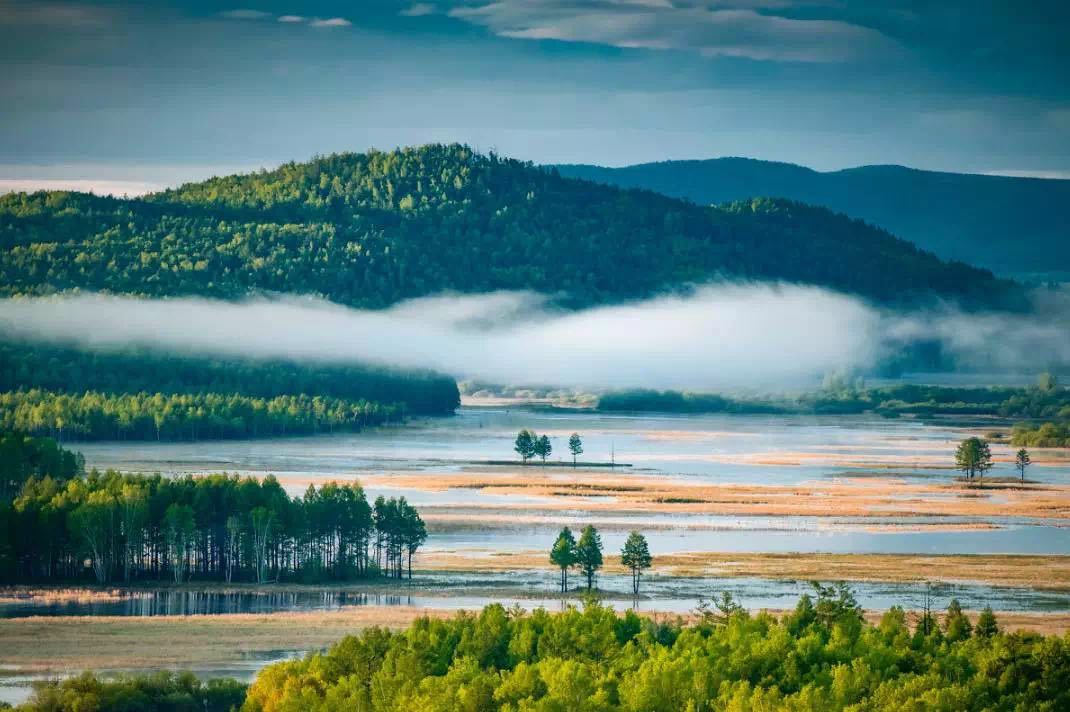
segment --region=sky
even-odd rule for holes
[[[450,141],[539,163],[593,163],[616,166],[655,160],[742,156],[791,162],[825,170],[888,162],[936,170],[1070,178],[1070,3],[1044,0],[1011,1],[703,0],[301,0],[213,2],[0,2],[0,190],[58,186],[129,194],[326,153]]]

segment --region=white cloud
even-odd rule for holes
[[[237,303],[197,299],[140,300],[135,298],[95,295],[0,301],[0,330],[16,337],[75,341],[99,350],[134,345],[198,353],[340,361],[361,361],[440,370],[453,375],[505,383],[544,383],[595,387],[728,388],[736,386],[806,385],[831,370],[867,362],[873,357],[872,333],[879,320],[876,313],[858,299],[814,288],[773,285],[735,286],[706,287],[690,298],[665,297],[632,304],[561,313],[547,308],[539,295],[519,293],[424,298],[379,311],[356,310],[310,298],[260,299]]]
[[[750,7],[714,7],[657,0],[608,0],[601,2],[588,2],[553,0],[498,0],[488,3],[456,7],[449,12],[451,16],[486,27],[496,34],[507,37],[595,43],[627,48],[692,51],[708,56],[729,56],[763,60],[814,62],[837,62],[865,56],[890,54],[897,51],[896,43],[875,30],[835,20],[801,20],[757,12]]]
[[[250,9],[235,9],[219,13],[221,16],[227,19],[240,20],[262,20],[272,16],[270,13],[262,11]]]
[[[352,23],[347,19],[338,17],[324,19],[316,18],[310,22],[310,26],[315,27],[346,27],[351,26]]]
[[[416,3],[400,11],[400,15],[408,17],[417,17],[431,15],[437,13],[438,9],[434,5],[427,3]]]
[[[295,15],[282,15],[277,18],[277,21],[281,23],[302,23],[306,21],[306,18],[301,16]]]

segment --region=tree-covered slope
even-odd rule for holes
[[[827,286],[886,302],[911,300],[930,293],[972,304],[1002,304],[1017,297],[1017,287],[964,264],[947,264],[888,233],[828,211],[782,200],[756,200],[711,209],[649,192],[571,180],[521,162],[477,154],[461,145],[434,145],[385,153],[334,155],[265,172],[211,179],[140,199],[120,200],[75,193],[11,194],[0,199],[0,294],[47,293],[75,288],[157,296],[195,294],[229,299],[262,290],[319,294],[343,304],[372,308],[441,291],[479,292],[502,289],[528,289],[562,296],[570,307],[618,301],[721,277],[788,280]]]
[[[1070,242],[1066,226],[1070,223],[1070,180],[1019,178],[924,171],[897,166],[868,166],[832,172],[820,172],[792,164],[737,158],[721,158],[708,160],[670,161],[613,168],[584,165],[557,166],[562,175],[630,188],[643,188],[704,204],[718,204],[758,196],[781,197],[821,206],[876,224],[946,259],[961,260],[1004,274],[1070,276]]]

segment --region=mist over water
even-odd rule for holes
[[[310,297],[266,297],[230,302],[198,298],[149,299],[91,294],[0,300],[0,337],[80,345],[87,349],[109,350],[136,347],[191,354],[336,362],[369,362],[409,368],[432,368],[457,377],[512,384],[545,384],[597,388],[643,387],[704,390],[806,387],[833,370],[866,371],[907,344],[930,340],[965,368],[1011,373],[1030,373],[1070,362],[1070,302],[1061,293],[1049,294],[1032,314],[964,313],[947,306],[909,312],[884,310],[855,297],[816,287],[761,283],[707,285],[686,296],[671,296],[571,312],[555,309],[545,296],[524,292],[437,296],[406,301],[384,310],[358,310]]]

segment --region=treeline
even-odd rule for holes
[[[114,394],[95,392],[71,394],[33,389],[0,393],[0,429],[14,430],[66,440],[197,440],[298,435],[362,430],[367,427],[402,421],[404,412],[401,406],[317,396],[291,395],[263,398],[216,393],[175,394],[153,393]]]
[[[605,411],[652,411],[694,413],[789,413],[852,414],[874,412],[891,417],[902,415],[985,415],[1016,418],[1070,418],[1070,391],[1048,377],[1041,384],[1031,387],[957,387],[903,384],[867,388],[863,385],[836,380],[816,391],[795,397],[730,397],[713,394],[672,391],[634,390],[607,393],[599,397],[598,409]]]
[[[411,577],[412,558],[427,537],[426,528],[418,512],[402,498],[368,502],[360,485],[331,483],[309,487],[302,497],[290,498],[272,475],[260,480],[229,475],[169,478],[161,476],[94,471],[65,478],[57,472],[27,477],[18,496],[0,502],[0,578],[7,581],[70,581],[92,576],[98,583],[172,580],[178,584],[191,577],[224,581],[339,580],[376,575]]]
[[[161,672],[149,675],[124,675],[114,679],[102,679],[87,671],[81,675],[58,682],[36,683],[30,700],[15,708],[23,712],[101,712],[112,711],[135,712],[233,712],[241,707],[245,698],[247,686],[233,679],[224,678],[202,681],[190,672],[179,673]]]
[[[907,613],[895,606],[875,625],[865,622],[853,596],[844,587],[818,587],[815,597],[804,596],[792,612],[779,618],[767,613],[751,615],[734,603],[700,610],[695,625],[641,617],[630,610],[622,615],[597,604],[552,615],[541,609],[529,614],[492,604],[477,615],[463,614],[448,620],[420,619],[400,633],[374,628],[303,660],[278,663],[262,671],[250,688],[243,708],[247,712],[355,710],[476,711],[567,710],[571,712],[645,712],[787,710],[955,710],[1058,710],[1070,708],[1070,638],[1000,633],[995,617],[987,609],[974,625],[954,601],[942,619],[926,613],[911,627]]]
[[[1012,429],[1011,442],[1014,446],[1031,447],[1070,447],[1070,423],[1065,422],[1061,423],[1048,422],[1039,424],[1018,424]]]
[[[62,191],[0,196],[0,295],[47,294],[74,289],[160,296],[189,295],[236,298],[263,291],[318,294],[341,304],[372,308],[445,291],[476,293],[515,288],[564,295],[563,303],[576,307],[632,299],[718,278],[771,279],[824,285],[885,302],[905,302],[936,294],[965,304],[1025,306],[1020,287],[982,270],[943,260],[881,230],[826,210],[784,200],[756,199],[719,207],[702,206],[645,191],[625,190],[561,177],[555,171],[472,151],[463,145],[433,145],[394,151],[333,155],[252,174],[215,178],[139,199],[115,199]]]
[[[154,350],[89,351],[68,346],[0,340],[0,391],[13,391],[34,388],[71,393],[98,391],[111,394],[140,392],[174,394],[236,393],[257,398],[307,394],[352,401],[372,401],[385,404],[399,404],[408,415],[442,415],[452,413],[459,404],[459,393],[455,381],[448,376],[420,370],[398,370],[358,365],[300,363],[286,360],[261,360],[166,354]]]

